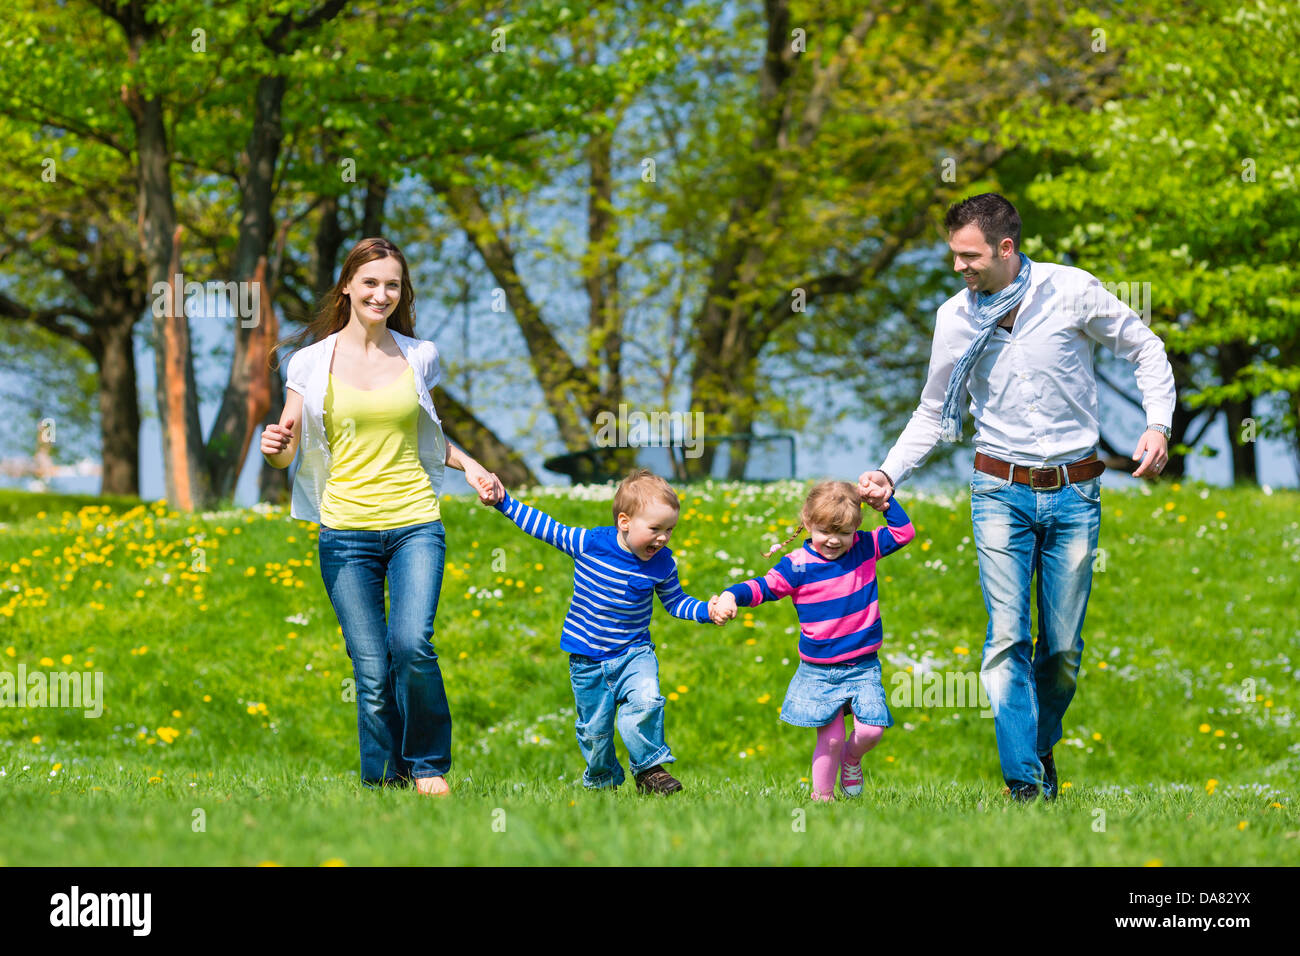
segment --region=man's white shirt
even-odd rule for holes
[[[1136,378],[1148,424],[1170,425],[1176,398],[1173,373],[1160,338],[1144,325],[1140,317],[1086,271],[1072,267],[1033,261],[1029,285],[1011,330],[996,328],[988,345],[973,366],[967,384],[977,452],[1025,466],[1050,466],[1070,463],[1095,452],[1099,435],[1098,391],[1094,365],[1095,346],[1100,343],[1136,366]],[[941,437],[941,410],[953,367],[978,333],[970,291],[964,290],[946,301],[938,310],[929,372],[918,407],[880,468],[897,483],[904,481],[935,447]]]

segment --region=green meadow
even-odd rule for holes
[[[570,591],[572,562],[469,498],[443,499],[449,556],[434,636],[454,717],[452,797],[435,801],[406,790],[371,791],[360,787],[350,664],[319,574],[315,527],[261,508],[182,516],[157,503],[2,492],[0,508],[0,865],[750,864],[929,865],[1252,865],[1300,863],[1298,678],[1300,495],[1170,484],[1105,493],[1079,689],[1055,753],[1063,791],[1055,804],[1011,805],[1003,792],[992,725],[975,699],[955,700],[950,690],[978,669],[986,624],[965,493],[899,495],[919,531],[914,543],[879,564],[885,681],[896,723],[865,760],[865,794],[826,805],[808,799],[813,732],[779,723],[778,710],[797,661],[795,612],[788,602],[755,607],[723,628],[674,620],[659,607],[652,625],[667,703],[666,732],[685,791],[669,798],[584,790],[560,628]],[[687,592],[703,598],[771,566],[761,552],[790,532],[806,483],[689,485],[672,544]],[[609,524],[609,487],[522,491],[518,496],[569,524]],[[72,707],[51,698],[61,674],[102,675],[102,698]],[[19,672],[49,683],[45,700],[20,699]]]

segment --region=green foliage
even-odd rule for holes
[[[1080,26],[1106,30],[1105,49],[1096,55],[1115,61],[1125,95],[1094,110],[1048,109],[1021,116],[1015,130],[1042,168],[1029,192],[1032,201],[1058,214],[1057,224],[1043,230],[1041,248],[1049,256],[1066,256],[1106,281],[1150,280],[1154,326],[1173,351],[1200,358],[1189,404],[1210,407],[1231,399],[1300,391],[1300,301],[1292,258],[1300,236],[1299,127],[1294,120],[1300,101],[1300,75],[1285,67],[1300,39],[1292,5],[1264,0],[1246,5],[1216,0],[1172,9],[1164,5],[1138,4],[1119,16],[1101,18],[1085,10],[1076,15]],[[1296,427],[1293,397],[1271,423]],[[1246,360],[1225,367],[1226,379],[1214,373],[1219,357],[1239,354]]]

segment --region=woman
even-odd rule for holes
[[[312,343],[294,353],[288,365],[286,398],[280,423],[264,429],[260,449],[271,466],[284,469],[295,459],[301,435],[303,459],[294,481],[291,516],[319,523],[320,571],[345,639],[356,682],[362,782],[368,786],[402,784],[413,778],[419,793],[440,796],[449,793],[451,719],[436,654],[430,642],[443,573],[446,542],[437,499],[445,465],[462,471],[484,500],[493,500],[501,484],[471,457],[446,441],[430,395],[441,373],[435,344],[414,338],[414,293],[403,254],[384,238],[363,239],[351,250],[321,311],[292,344]],[[389,579],[389,614],[385,620],[384,579]]]

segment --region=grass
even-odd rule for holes
[[[896,723],[867,760],[864,797],[827,806],[807,799],[812,732],[781,724],[776,717],[795,662],[795,616],[789,602],[757,608],[721,630],[654,615],[669,738],[686,791],[668,800],[582,790],[566,661],[557,646],[571,575],[571,561],[464,498],[444,500],[449,558],[435,635],[454,718],[453,799],[431,802],[406,791],[367,792],[357,784],[355,705],[346,696],[349,662],[316,565],[315,529],[274,510],[179,515],[158,504],[80,502],[11,492],[0,500],[0,668],[104,674],[103,716],[91,720],[75,709],[0,707],[0,865],[584,864],[1257,865],[1300,861],[1295,795],[1300,759],[1295,730],[1295,566],[1300,557],[1300,496],[1187,485],[1104,493],[1102,534],[1085,634],[1084,665],[1057,756],[1064,792],[1054,805],[1010,806],[1002,795],[992,724],[974,707],[891,704]],[[887,691],[911,669],[946,674],[977,671],[985,628],[966,495],[904,496],[919,536],[880,565]],[[702,597],[770,566],[760,554],[796,514],[805,484],[691,487],[673,543],[687,591]],[[607,489],[524,495],[563,521],[590,526],[609,521]]]

